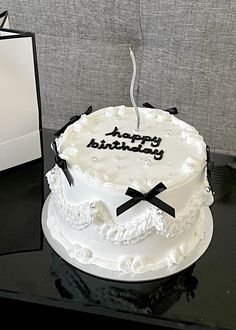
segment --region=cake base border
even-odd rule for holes
[[[99,267],[95,265],[89,264],[84,264],[80,263],[75,259],[69,256],[67,252],[61,244],[56,240],[52,236],[47,226],[47,222],[48,208],[51,196],[50,193],[45,201],[43,206],[41,219],[42,223],[42,227],[44,235],[47,241],[53,250],[63,259],[74,267],[91,275],[105,279],[128,282],[138,282],[149,281],[164,278],[175,274],[185,269],[190,266],[198,260],[205,252],[209,246],[212,239],[213,233],[213,218],[209,207],[205,205],[204,210],[205,214],[204,229],[205,234],[203,239],[199,242],[194,250],[187,256],[184,259],[180,264],[172,266],[143,273],[124,273],[110,270]]]

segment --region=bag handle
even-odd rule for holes
[[[0,28],[5,28],[3,27],[9,28],[8,17],[8,11],[3,11],[5,12],[0,13]]]

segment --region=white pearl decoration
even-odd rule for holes
[[[165,134],[166,136],[170,136],[172,133],[172,131],[170,130],[166,130]]]
[[[96,204],[94,203],[90,203],[90,207],[91,209],[95,209],[96,208]]]
[[[96,156],[93,156],[91,159],[93,163],[96,163],[98,159]]]
[[[151,160],[148,159],[144,161],[144,167],[146,168],[151,166]]]

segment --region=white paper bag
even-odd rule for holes
[[[17,31],[5,28],[5,24],[8,24],[8,20],[5,15],[0,15],[0,26],[4,21],[4,28],[0,28],[0,171],[41,157],[41,143],[40,138],[41,122],[40,99],[36,52],[35,39],[33,33]]]

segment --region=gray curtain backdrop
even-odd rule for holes
[[[136,82],[136,96],[139,106],[144,102],[149,102],[159,108],[177,107],[179,111],[178,117],[195,126],[214,152],[236,155],[236,71],[235,67],[236,31],[236,2],[232,0],[223,1],[175,0],[103,0],[99,1],[73,0],[2,0],[0,4],[0,12],[8,9],[11,28],[34,32],[36,36],[40,81],[43,117],[43,126],[49,128],[59,128],[68,121],[70,116],[84,112],[90,104],[96,109],[112,105],[130,105],[129,91],[132,69],[128,47],[131,46],[135,54],[138,67],[138,74]]]

